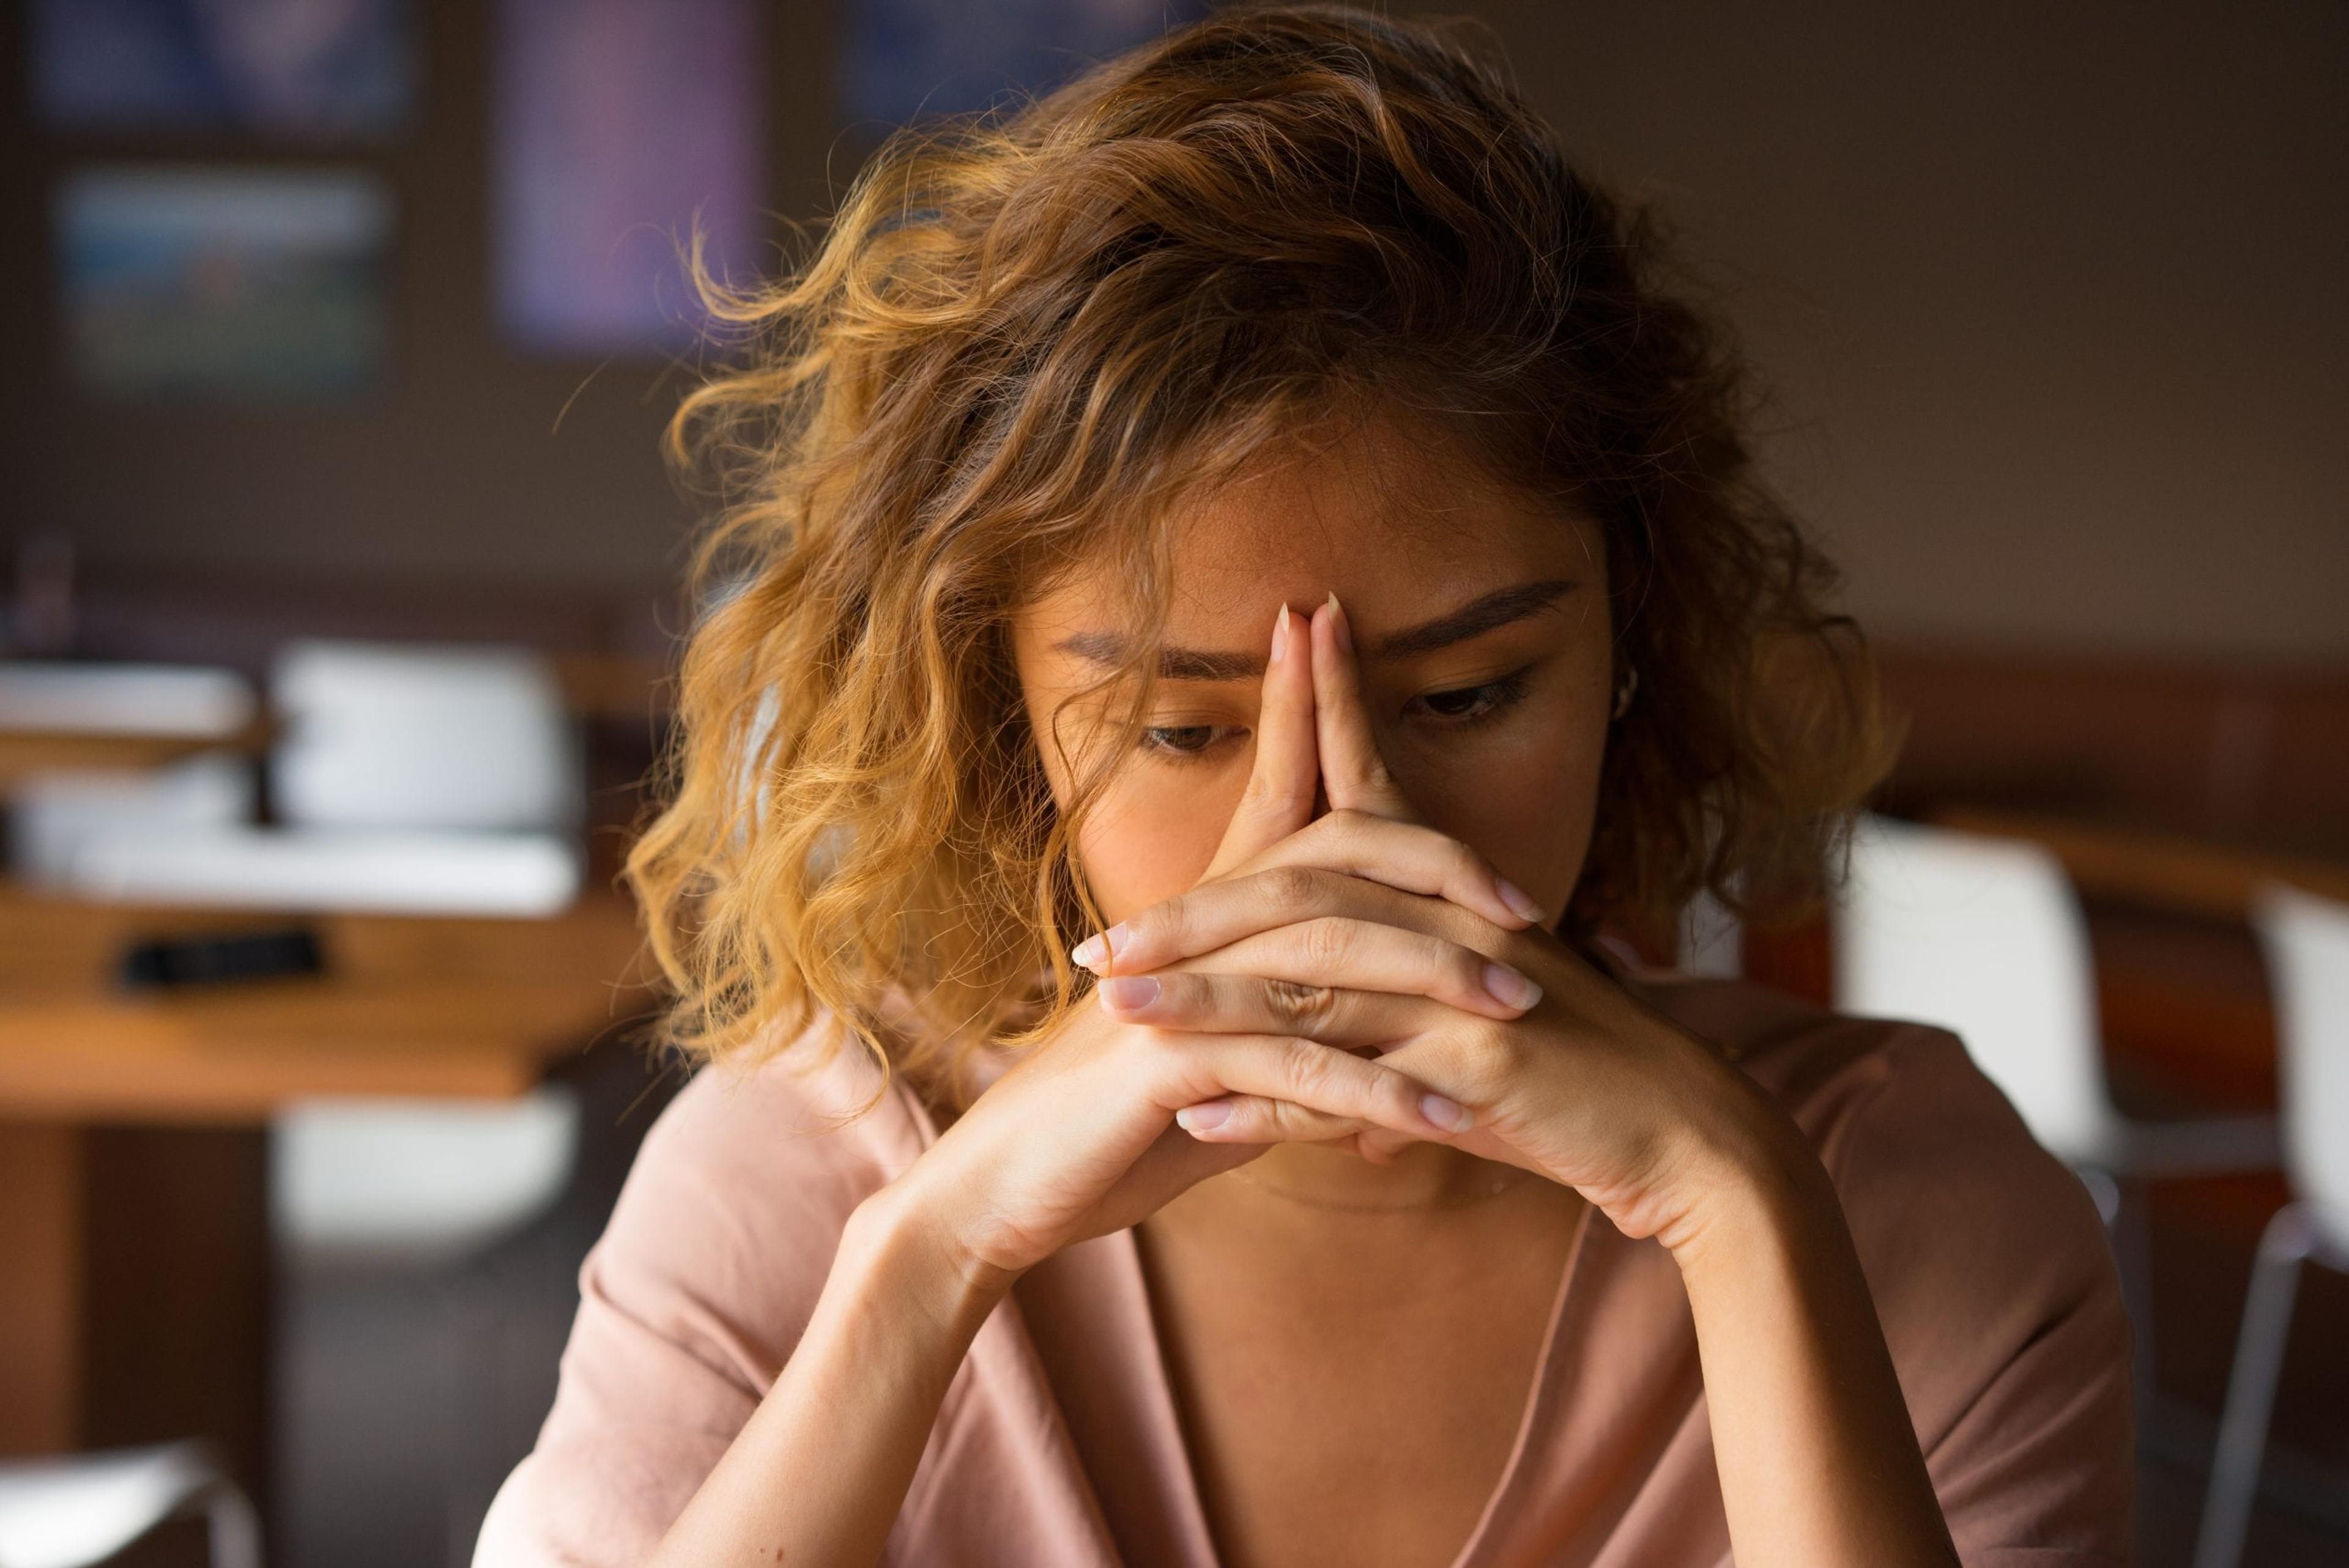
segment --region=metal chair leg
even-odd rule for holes
[[[2088,1190],[2109,1237],[2113,1235],[2119,1220],[2121,1205],[2120,1189],[2113,1177],[2102,1170],[2082,1166],[2075,1172]]]
[[[203,1496],[203,1511],[207,1519],[211,1568],[263,1568],[262,1532],[256,1510],[243,1491],[224,1479]]]
[[[2198,1541],[2193,1568],[2237,1568],[2254,1501],[2274,1394],[2286,1346],[2300,1273],[2318,1242],[2311,1215],[2302,1204],[2292,1204],[2278,1212],[2262,1233],[2248,1292]]]
[[[2146,1181],[2114,1176],[2116,1213],[2111,1231],[2123,1301],[2133,1328],[2132,1378],[2137,1409],[2153,1409],[2158,1395],[2151,1256],[2150,1194]]]

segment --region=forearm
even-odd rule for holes
[[[904,1499],[950,1381],[1002,1290],[975,1284],[930,1238],[902,1192],[886,1188],[853,1215],[809,1325],[769,1393],[661,1543],[655,1567],[791,1563],[870,1564],[876,1561]]]
[[[1833,1185],[1790,1126],[1782,1137],[1764,1135],[1721,1182],[1702,1224],[1676,1250],[1694,1315],[1718,1470],[1734,1554],[1740,1564],[1946,1568],[1957,1560]]]

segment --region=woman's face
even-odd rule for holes
[[[1190,506],[1174,521],[1174,593],[1150,727],[1086,822],[1078,847],[1092,893],[1112,923],[1194,886],[1208,867],[1249,775],[1260,686],[1278,606],[1307,615],[1333,591],[1350,617],[1373,733],[1396,780],[1428,824],[1475,848],[1551,912],[1565,908],[1591,836],[1613,678],[1604,554],[1596,525],[1537,505],[1476,471],[1449,447],[1386,421],[1363,421],[1345,438],[1270,466]],[[1054,707],[1099,677],[1122,630],[1116,588],[1102,568],[1078,572],[1015,618],[1012,645],[1028,713],[1055,796],[1065,807],[1084,756],[1087,706],[1071,706],[1061,738],[1077,756],[1063,758],[1051,739]]]

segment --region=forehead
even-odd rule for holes
[[[1269,618],[1281,602],[1303,611],[1334,590],[1359,628],[1404,624],[1507,584],[1547,578],[1568,578],[1592,598],[1604,596],[1603,555],[1597,526],[1564,505],[1549,505],[1494,477],[1453,441],[1400,421],[1367,418],[1338,434],[1306,435],[1254,462],[1237,480],[1185,500],[1166,520],[1172,574],[1167,641],[1183,645],[1246,647],[1268,636]],[[1113,566],[1105,562],[1078,567],[1022,614],[1023,640],[1113,624],[1123,602]]]

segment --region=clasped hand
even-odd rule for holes
[[[1099,1001],[1111,1016],[1167,1031],[1292,1037],[1369,1057],[1426,1087],[1425,1115],[1466,1153],[1528,1169],[1577,1189],[1629,1234],[1664,1237],[1694,1224],[1704,1187],[1737,1159],[1772,1113],[1742,1072],[1630,995],[1544,926],[1545,913],[1475,850],[1423,822],[1378,752],[1343,613],[1333,596],[1306,622],[1283,610],[1266,674],[1252,774],[1231,826],[1201,882],[1081,942],[1071,956],[1100,975]],[[1182,1109],[1176,1120],[1201,1142],[1254,1144],[1297,1140],[1340,1144],[1381,1163],[1414,1139],[1408,1133],[1280,1099],[1230,1094]],[[1331,809],[1312,817],[1318,782]]]

